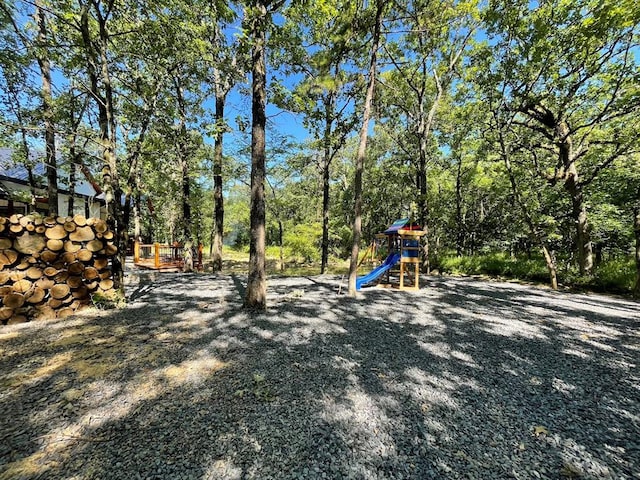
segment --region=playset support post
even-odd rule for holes
[[[426,232],[419,230],[399,230],[398,233],[400,240],[400,250],[401,254],[400,265],[400,269],[399,290],[419,290],[420,252],[420,239]],[[409,265],[414,265],[414,278],[412,286],[405,286],[404,281],[405,271],[409,273]]]

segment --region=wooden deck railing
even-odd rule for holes
[[[172,245],[156,243],[150,244],[142,244],[135,241],[134,248],[134,264],[139,265],[150,266],[154,268],[169,267],[181,267],[183,264],[182,251],[182,247],[178,245]]]
[[[134,246],[134,264],[136,265],[158,269],[163,268],[182,268],[184,264],[183,251],[182,245],[176,244],[172,245],[156,243],[150,244],[143,244],[135,241]],[[194,260],[194,267],[198,269],[202,269],[202,246],[200,245],[197,250],[197,256]]]

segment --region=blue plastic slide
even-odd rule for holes
[[[360,290],[362,286],[371,282],[375,280],[390,269],[399,262],[400,258],[400,253],[391,253],[385,260],[383,264],[382,264],[366,275],[358,277],[356,280],[356,290]]]

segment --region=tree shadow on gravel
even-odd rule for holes
[[[241,309],[243,280],[229,276],[165,274],[132,287],[129,306],[124,310],[88,313],[67,320],[14,326],[0,331],[0,409],[8,413],[0,418],[0,478],[156,479],[329,478],[385,479],[390,478],[631,478],[640,468],[638,370],[640,307],[635,303],[599,296],[569,295],[517,285],[431,277],[419,293],[368,289],[357,300],[341,295],[338,277],[269,278],[269,310],[251,317]]]

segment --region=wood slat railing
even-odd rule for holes
[[[182,246],[178,245],[172,245],[156,243],[150,244],[142,244],[135,241],[134,248],[134,265],[150,266],[154,268],[173,267],[182,267],[183,263],[182,252]]]
[[[157,243],[149,244],[143,244],[135,241],[134,246],[134,264],[150,268],[182,268],[184,265],[183,250],[183,246],[179,244],[170,245]],[[202,255],[203,247],[199,245],[197,251],[197,256],[194,260],[194,267],[200,270],[203,268]]]

